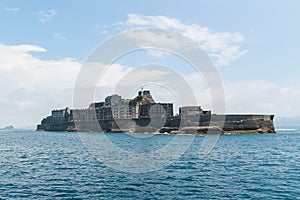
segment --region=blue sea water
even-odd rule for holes
[[[97,159],[89,152],[77,133],[38,132],[21,130],[9,131],[0,131],[0,199],[132,199],[300,199],[300,129],[278,129],[277,134],[222,135],[213,149],[206,157],[199,157],[199,148],[205,137],[201,136],[196,136],[190,148],[176,161],[170,165],[156,171],[145,173],[130,173],[113,169],[108,166],[102,161]],[[168,143],[174,136],[170,135],[159,135],[143,138],[136,138],[124,133],[107,133],[108,138],[121,147],[137,152],[141,152],[161,148],[164,142]],[[85,133],[91,137],[97,138],[97,134]]]

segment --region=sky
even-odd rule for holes
[[[10,0],[0,2],[0,80],[1,88],[0,111],[0,128],[11,124],[17,127],[34,126],[43,118],[50,114],[51,110],[68,106],[72,107],[74,85],[80,69],[94,50],[102,43],[120,32],[136,28],[155,27],[179,32],[200,45],[207,53],[214,63],[223,83],[225,93],[226,113],[257,113],[274,114],[279,117],[300,116],[300,82],[299,78],[300,70],[300,50],[299,1],[259,0],[230,0],[226,1],[216,0],[204,1],[200,0],[174,1],[99,1],[34,1],[20,1]],[[203,81],[198,79],[179,59],[152,52],[132,54],[115,62],[108,71],[107,78],[103,78],[102,90],[97,98],[100,99],[110,94],[113,85],[126,73],[142,63],[147,63],[151,61],[171,65],[190,83],[195,90],[199,89],[199,101],[205,109],[210,110],[211,106],[206,89],[202,87]],[[160,101],[174,100],[166,98],[158,92],[154,98]]]

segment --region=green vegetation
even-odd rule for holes
[[[129,103],[132,105],[137,103],[137,102],[142,100],[143,98],[143,96],[136,96],[135,98],[130,100]]]

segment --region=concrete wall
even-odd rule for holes
[[[84,121],[73,123],[75,122],[67,122],[52,124],[54,123],[49,123],[43,124],[38,126],[37,129],[41,130],[52,131],[92,131],[97,132],[108,131],[143,132],[157,132],[160,128],[165,127],[171,127],[173,130],[175,126],[179,129],[186,127],[193,127],[218,126],[226,132],[234,131],[239,132],[247,131],[266,132],[275,132],[273,121],[274,115],[202,115],[200,116],[190,116],[184,117],[176,116],[164,118],[165,119],[160,118],[148,119],[150,118],[128,119],[107,120],[95,121]]]

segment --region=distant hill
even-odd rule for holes
[[[0,130],[11,130],[15,128],[11,125],[3,128],[0,128]]]

